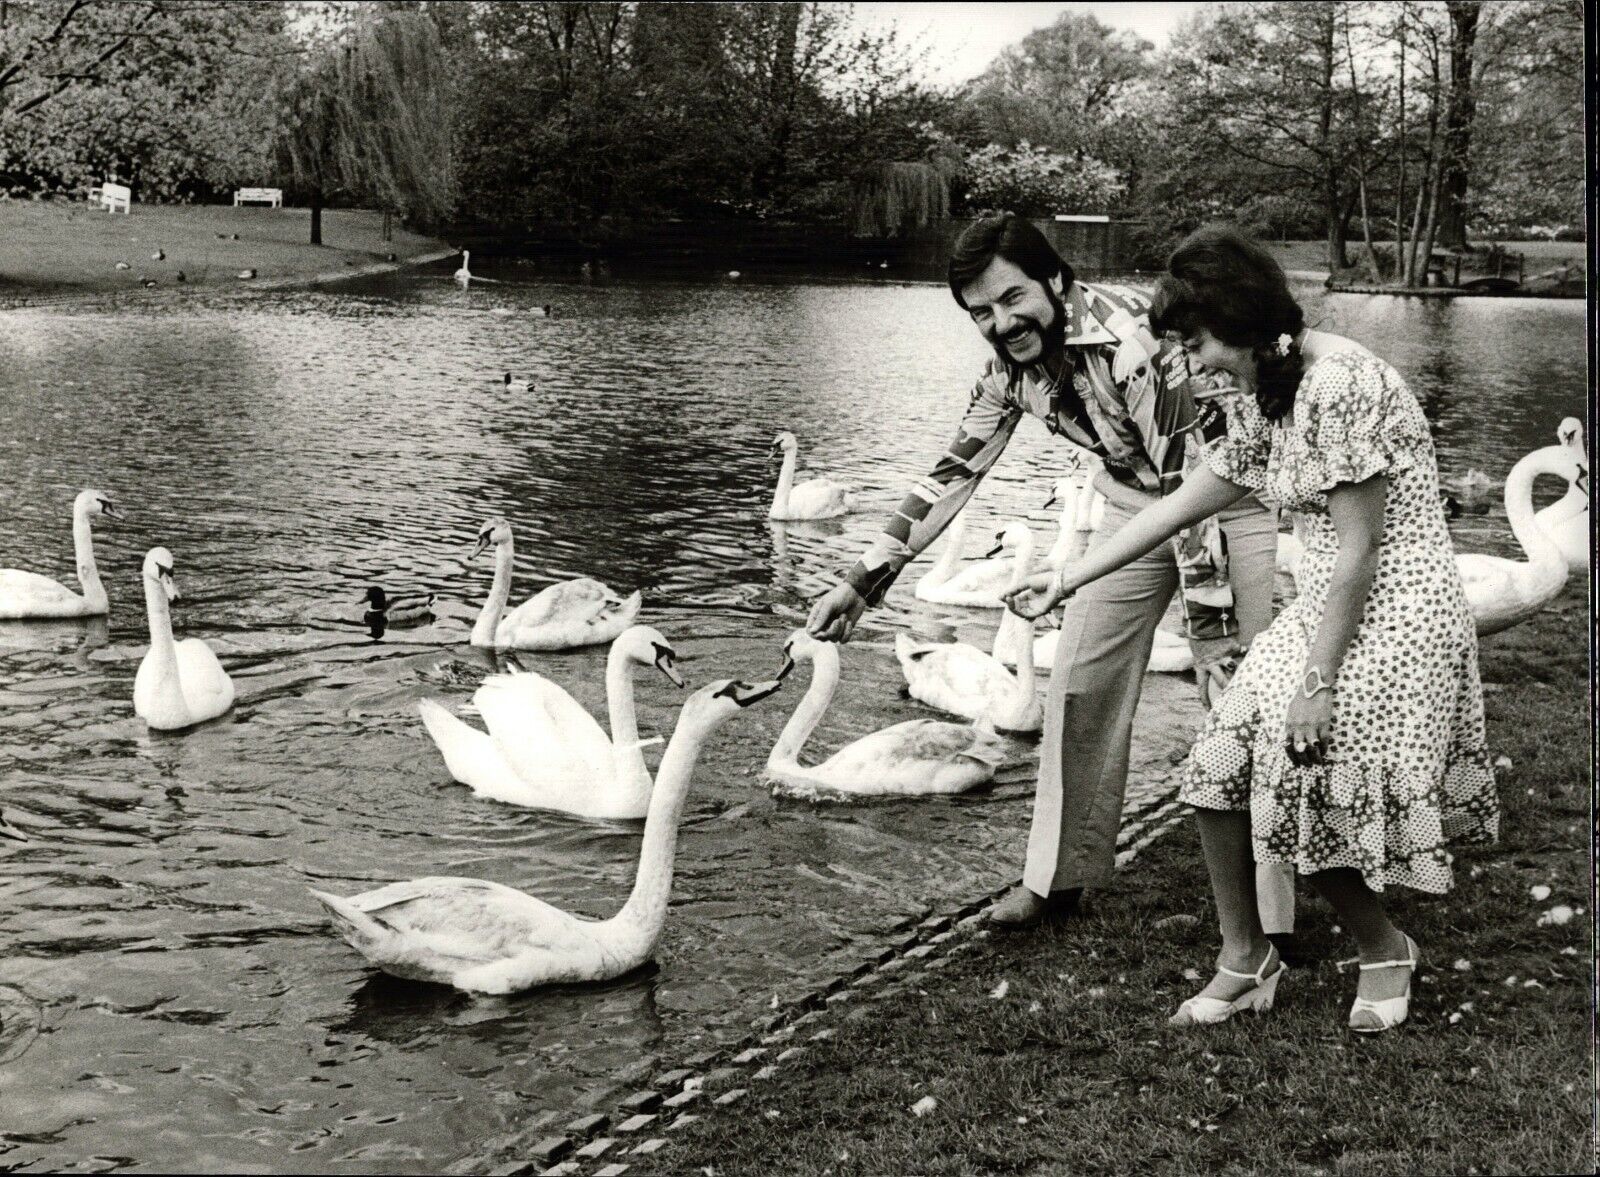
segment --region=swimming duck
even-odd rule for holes
[[[381,586],[370,586],[360,601],[370,606],[363,617],[366,624],[373,624],[380,615],[388,626],[399,626],[431,619],[435,593],[423,590],[410,590],[388,594]]]

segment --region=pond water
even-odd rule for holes
[[[725,282],[544,284],[510,267],[464,293],[436,273],[330,293],[72,304],[0,312],[0,561],[73,581],[69,504],[84,485],[110,491],[128,515],[95,536],[113,607],[108,624],[0,624],[0,801],[31,843],[5,843],[0,897],[0,1168],[412,1172],[492,1160],[514,1132],[604,1103],[656,1066],[745,1033],[753,1017],[881,946],[889,933],[1017,877],[1025,840],[1036,749],[1020,740],[995,789],[961,798],[826,807],[770,797],[759,770],[802,684],[730,722],[704,753],[684,823],[672,909],[653,967],[606,986],[489,1000],[381,978],[329,930],[307,886],[349,894],[393,879],[452,873],[498,880],[583,914],[610,915],[630,888],[639,826],[581,821],[480,800],[451,782],[415,713],[420,697],[460,707],[496,662],[465,644],[491,568],[467,557],[479,521],[504,513],[518,532],[517,600],[554,579],[585,573],[645,595],[644,618],[674,641],[689,679],[771,676],[785,635],[947,441],[986,352],[939,286]],[[1367,342],[1407,374],[1432,419],[1446,476],[1481,468],[1495,480],[1585,403],[1584,308],[1575,302],[1368,299],[1305,289],[1313,320]],[[179,735],[151,735],[131,712],[132,679],[146,642],[138,565],[157,543],[176,554],[178,632],[207,639],[235,677],[239,703],[225,719]],[[841,696],[813,740],[820,749],[913,714],[889,647],[896,627],[948,619],[966,639],[986,639],[996,615],[934,609],[911,599],[912,570],[847,650]],[[869,510],[835,525],[768,526],[769,442],[778,428],[796,432],[811,466],[864,487]],[[1200,717],[1185,681],[1149,676],[1138,723],[1129,831],[1171,796],[1173,763]],[[1028,422],[975,504],[974,553],[999,521],[1022,515],[1047,535],[1044,489],[1061,460],[1041,426]],[[443,601],[432,625],[370,636],[357,600],[370,583],[434,589]],[[518,657],[603,711],[602,651]],[[678,696],[660,677],[638,676],[642,730],[669,735]],[[1515,552],[1499,505],[1456,526],[1464,550]],[[537,381],[531,394],[504,390],[507,368]]]

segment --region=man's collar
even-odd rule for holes
[[[1075,281],[1067,287],[1062,300],[1065,318],[1062,346],[1089,346],[1119,343],[1118,336],[1108,329],[1097,312],[1099,308],[1091,305],[1091,293],[1082,283]],[[1107,305],[1102,313],[1108,313],[1117,308]],[[1095,303],[1104,301],[1096,298]]]

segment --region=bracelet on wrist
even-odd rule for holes
[[[1302,679],[1302,694],[1304,698],[1309,700],[1322,691],[1332,691],[1333,684],[1326,680],[1320,667],[1314,666],[1307,669]]]

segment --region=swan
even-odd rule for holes
[[[1504,487],[1505,508],[1514,535],[1529,559],[1525,562],[1478,554],[1459,554],[1455,557],[1479,637],[1505,630],[1532,615],[1561,591],[1570,572],[1562,551],[1537,523],[1532,506],[1532,485],[1537,474],[1553,474],[1575,482],[1583,471],[1575,451],[1564,444],[1537,449],[1519,460],[1508,475]]]
[[[370,625],[381,619],[390,627],[416,623],[432,619],[435,594],[424,590],[410,590],[388,594],[381,586],[370,586],[360,601],[370,606],[364,615],[364,622]]]
[[[1146,673],[1185,673],[1194,667],[1193,649],[1186,638],[1159,626],[1154,632],[1151,653],[1146,666]],[[1048,672],[1053,667],[1060,636],[1060,629],[1053,629],[1032,639],[1033,665]],[[1011,665],[1015,660],[1008,649],[1003,660]]]
[[[1031,624],[1007,610],[996,633],[992,654],[963,643],[923,643],[903,633],[896,635],[895,649],[912,697],[944,711],[975,720],[988,720],[995,728],[1013,731],[1037,731],[1042,725],[1042,709],[1035,695]],[[1028,574],[1033,544],[1031,530],[1015,522],[1001,532],[1001,545],[1014,554],[1013,586],[1019,585]],[[998,653],[1008,650],[1019,650],[1019,664],[1015,674],[1005,668]]]
[[[180,596],[172,578],[173,557],[167,549],[160,547],[149,550],[142,568],[152,646],[136,672],[133,696],[135,712],[154,730],[171,730],[185,728],[222,715],[234,704],[234,685],[211,649],[198,637],[174,643],[169,603]]]
[[[0,569],[0,620],[35,619],[63,619],[102,616],[108,613],[108,599],[99,575],[93,551],[92,520],[101,516],[119,520],[124,517],[104,492],[87,488],[75,497],[73,511],[73,529],[77,574],[84,593],[80,596],[62,584],[43,575],[18,569]]]
[[[1304,544],[1295,530],[1278,535],[1275,559],[1275,572],[1286,574],[1297,581],[1299,568],[1305,553]]]
[[[511,526],[505,518],[495,517],[481,527],[472,556],[479,556],[492,542],[496,548],[496,568],[491,590],[471,634],[471,645],[482,648],[544,651],[568,649],[611,642],[636,619],[643,597],[637,590],[624,600],[596,579],[583,577],[550,585],[509,613],[504,613],[513,577],[514,546]]]
[[[777,434],[772,444],[771,454],[782,452],[782,466],[773,502],[768,517],[774,520],[803,520],[829,518],[855,511],[857,506],[855,492],[849,487],[822,476],[796,485],[794,479],[798,455],[798,443],[793,433],[784,431]]]
[[[508,371],[503,376],[503,385],[506,391],[513,392],[529,392],[535,388],[530,378],[524,377],[519,378],[513,377],[512,373]]]
[[[559,685],[533,672],[490,676],[477,690],[472,699],[489,732],[474,730],[432,699],[418,702],[424,725],[442,754],[451,776],[481,796],[526,807],[560,810],[591,818],[634,819],[645,817],[653,787],[638,735],[632,684],[632,666],[655,666],[679,688],[685,685],[674,664],[675,653],[660,632],[645,626],[633,626],[617,638],[608,653],[606,679],[611,736]]]
[[[1582,421],[1569,416],[1561,422],[1557,434],[1561,444],[1573,450],[1580,465],[1580,475],[1570,483],[1566,495],[1559,501],[1538,511],[1534,519],[1561,551],[1571,572],[1587,572],[1589,567],[1590,536],[1588,480],[1588,456],[1584,441]]]
[[[336,931],[371,963],[394,976],[443,984],[473,993],[506,994],[545,984],[601,981],[620,976],[648,961],[665,922],[679,823],[694,764],[706,737],[731,716],[778,691],[777,681],[754,684],[723,680],[702,688],[686,700],[661,765],[660,780],[649,803],[634,888],[620,912],[607,920],[577,917],[513,888],[480,879],[438,877],[399,882],[347,898],[311,890],[328,911]]]
[[[462,251],[462,264],[453,275],[453,280],[464,289],[468,289],[473,276],[470,272],[469,265],[470,251]]]
[[[963,508],[948,527],[940,555],[933,567],[916,582],[913,593],[916,598],[930,603],[981,608],[1004,608],[1000,594],[1010,586],[1013,573],[1013,561],[1006,559],[995,559],[992,554],[958,569],[967,528],[967,509]]]
[[[840,678],[840,657],[836,643],[819,641],[800,628],[791,635],[784,648],[785,663],[777,678],[784,679],[800,660],[812,662],[812,684],[781,733],[767,760],[767,775],[781,784],[804,790],[824,789],[859,795],[910,795],[959,793],[990,781],[1007,756],[1004,743],[992,726],[959,724],[923,718],[902,722],[855,740],[812,768],[799,763],[799,752],[829,706]]]

